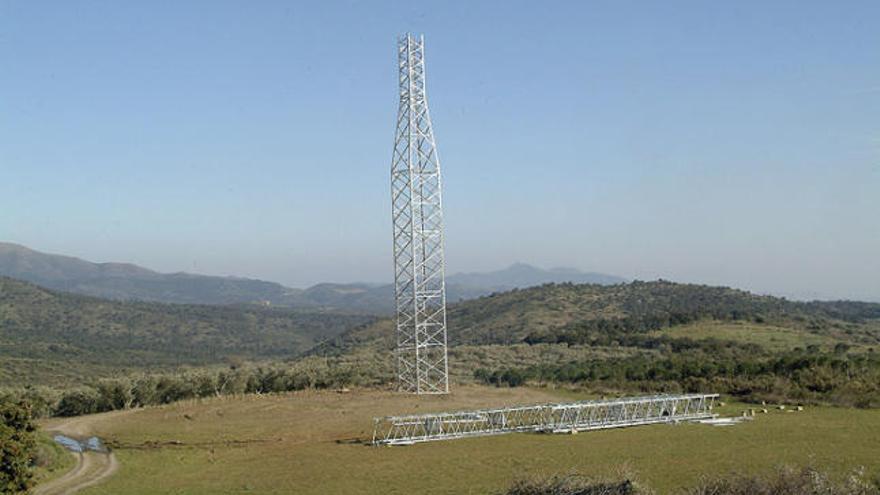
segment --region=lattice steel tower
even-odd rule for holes
[[[436,149],[425,90],[424,38],[406,34],[398,39],[399,105],[391,172],[396,305],[397,311],[397,345],[396,352],[398,388],[402,391],[424,394],[448,393],[447,347],[440,165]]]

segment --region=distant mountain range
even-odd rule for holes
[[[276,283],[241,278],[206,276],[183,273],[163,274],[128,263],[93,263],[72,257],[38,252],[17,244],[0,243],[0,275],[27,281],[47,288],[97,297],[121,300],[136,300],[190,304],[222,304],[245,303],[265,301],[278,303],[301,290],[287,288]]]
[[[135,300],[187,304],[264,304],[297,308],[318,308],[384,314],[394,312],[392,285],[322,283],[306,289],[289,288],[277,283],[245,278],[209,276],[184,273],[165,274],[127,263],[94,263],[72,257],[39,252],[17,244],[0,242],[0,275],[27,281],[47,288],[97,297],[121,300]],[[493,293],[551,283],[571,282],[576,283],[613,284],[625,282],[623,278],[597,273],[586,273],[571,269],[558,269],[546,270],[522,263],[517,263],[505,269],[493,272],[457,274],[447,277],[447,294],[450,302],[471,299]]]

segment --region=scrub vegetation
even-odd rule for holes
[[[703,479],[693,487],[683,489],[675,492],[679,495],[880,495],[880,480],[872,480],[867,478],[863,470],[857,470],[845,476],[837,477],[811,467],[795,468],[784,466],[771,473],[759,476],[742,474],[734,474]],[[597,480],[573,474],[526,479],[517,482],[501,495],[654,495],[654,491],[626,477],[616,480]]]
[[[232,359],[289,359],[302,353],[324,339],[372,321],[375,317],[338,313],[277,309],[255,306],[214,306],[112,301],[48,290],[29,283],[0,277],[0,385],[72,385],[94,377],[119,375],[120,370],[161,369],[222,363]]]
[[[610,286],[558,284],[508,292],[453,305],[450,309],[450,370],[456,383],[482,383],[505,387],[525,385],[571,385],[595,394],[674,392],[721,392],[746,401],[786,401],[807,404],[832,404],[865,408],[880,407],[880,304],[845,302],[802,303],[725,288],[660,282]],[[347,314],[305,313],[249,307],[220,307],[111,302],[48,291],[29,284],[0,278],[0,315],[7,354],[21,351],[25,357],[37,347],[68,346],[85,349],[85,367],[71,364],[74,375],[40,385],[9,387],[1,395],[28,400],[37,416],[76,415],[170,403],[181,400],[247,393],[261,394],[313,389],[393,386],[393,320]],[[169,363],[192,350],[188,367],[136,365],[148,353],[156,363]],[[120,367],[127,355],[129,367]],[[94,374],[88,366],[102,367]]]
[[[784,401],[814,404],[822,403],[859,407],[880,407],[880,304],[849,302],[798,302],[726,288],[659,282],[605,286],[560,284],[504,293],[453,306],[450,311],[450,359],[454,369],[471,371],[473,380],[499,386],[520,386],[524,384],[573,384],[596,393],[720,392],[753,402]],[[381,323],[348,331],[320,352],[337,355],[368,347],[379,351],[391,349],[392,328]]]
[[[37,452],[37,445],[36,426],[33,422],[30,409],[26,403],[17,403],[0,400],[0,493],[17,493],[26,491],[32,486]]]

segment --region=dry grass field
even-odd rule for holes
[[[459,387],[448,397],[411,397],[388,392],[360,390],[344,393],[307,391],[283,395],[235,397],[178,403],[166,406],[86,417],[76,425],[80,431],[98,434],[113,444],[122,468],[109,480],[84,492],[89,494],[150,493],[178,494],[261,493],[494,493],[509,485],[513,479],[527,475],[577,471],[586,474],[609,475],[624,467],[638,474],[642,481],[662,493],[694,483],[701,475],[727,473],[734,470],[765,471],[781,464],[812,464],[840,473],[860,465],[872,472],[880,471],[880,411],[816,407],[793,413],[774,411],[738,426],[721,428],[704,425],[663,425],[565,435],[518,434],[396,447],[373,448],[356,442],[370,437],[372,417],[381,415],[575,399],[578,393],[540,389]],[[742,407],[731,404],[724,412],[734,414]]]

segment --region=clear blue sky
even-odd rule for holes
[[[0,239],[97,261],[132,261],[158,270],[251,276],[300,286],[319,281],[382,281],[391,279],[389,171],[396,101],[395,37],[408,30],[426,35],[429,97],[444,171],[448,272],[490,270],[519,260],[543,266],[568,266],[644,279],[657,278],[728,285],[785,295],[880,298],[880,1],[596,2],[162,2],[42,2],[1,0],[0,9]]]

